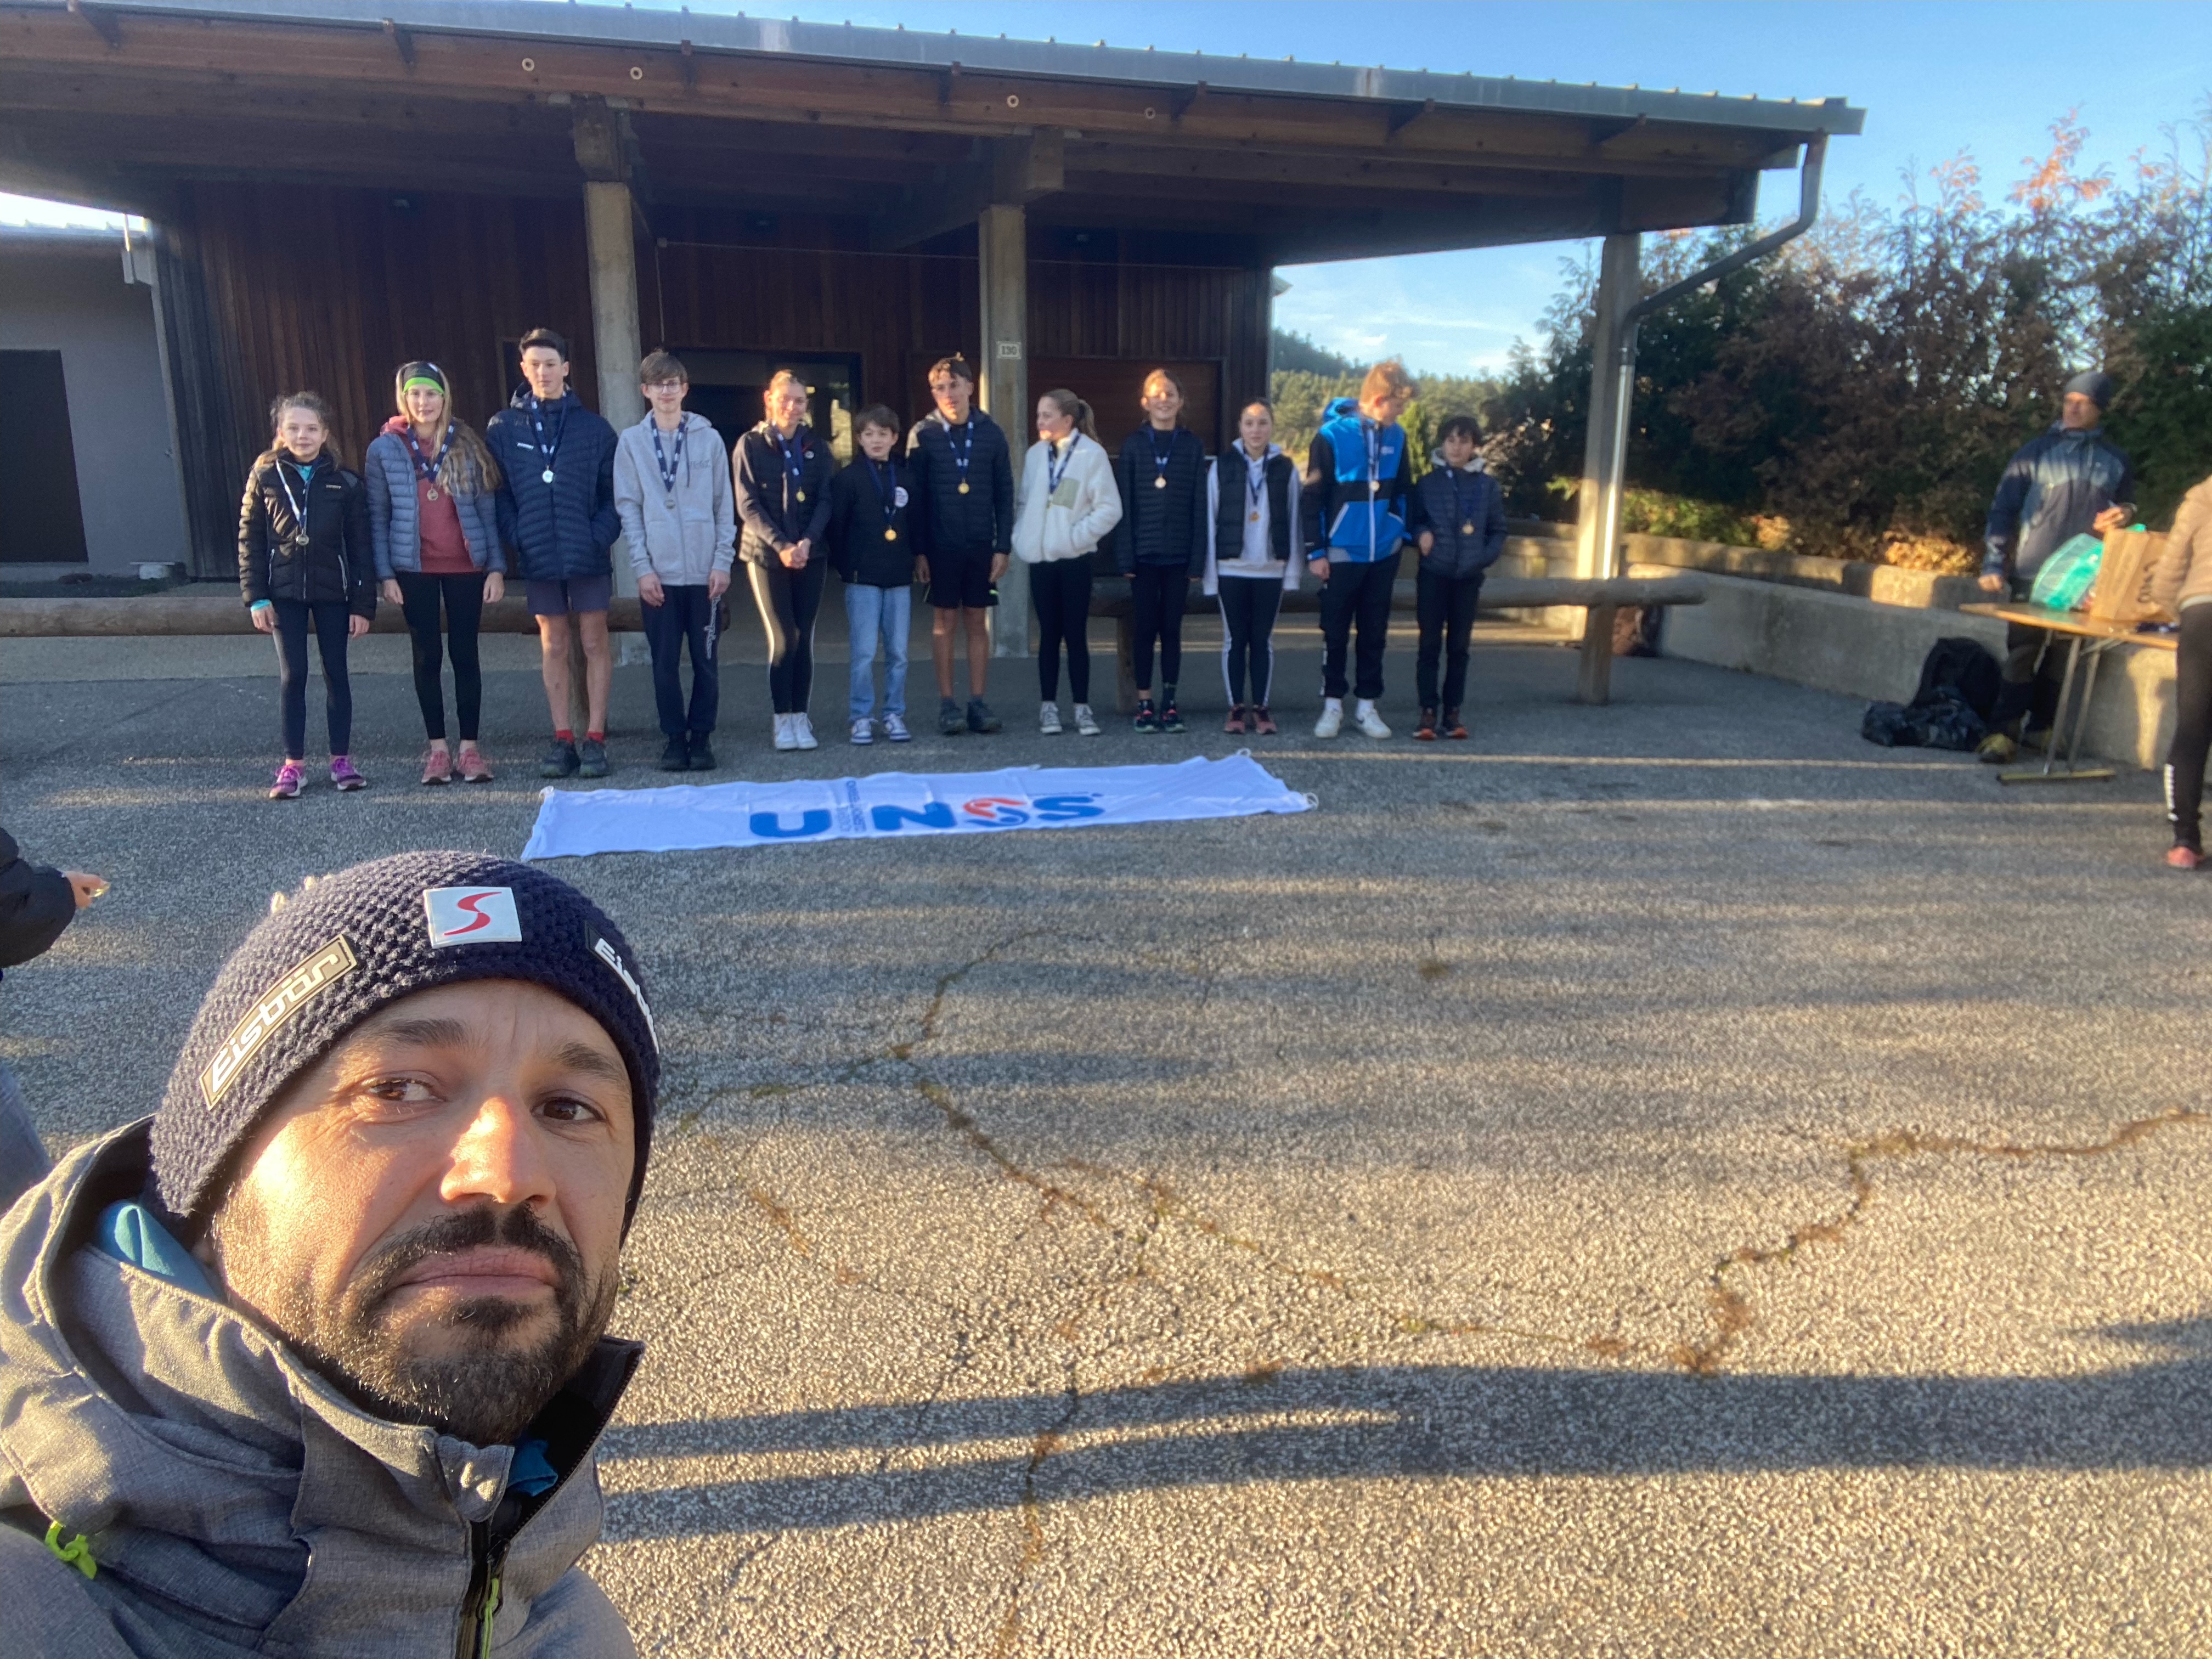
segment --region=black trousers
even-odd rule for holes
[[[1358,633],[1354,679],[1350,684],[1350,694],[1364,700],[1376,700],[1383,695],[1382,665],[1386,648],[1392,596],[1401,556],[1396,553],[1373,563],[1332,562],[1320,597],[1323,643],[1323,696],[1339,700],[1347,695],[1346,658],[1355,625]]]
[[[403,595],[403,612],[410,633],[414,684],[428,737],[439,740],[447,738],[442,682],[441,608],[444,614],[443,643],[449,645],[453,672],[456,710],[460,740],[472,744],[478,738],[482,690],[478,645],[485,577],[481,572],[453,576],[402,572],[396,574]]]
[[[1182,627],[1188,592],[1188,571],[1184,565],[1137,565],[1133,576],[1133,665],[1136,685],[1141,692],[1152,689],[1154,646],[1158,643],[1161,680],[1166,685],[1179,684],[1182,649]]]
[[[1030,592],[1040,627],[1038,667],[1041,697],[1045,702],[1057,701],[1060,650],[1065,645],[1070,695],[1074,703],[1088,703],[1091,665],[1087,641],[1087,624],[1092,586],[1092,571],[1087,554],[1071,558],[1040,562],[1030,567]]]
[[[828,570],[827,561],[817,555],[799,570],[792,570],[777,560],[746,562],[746,569],[767,636],[769,655],[769,686],[775,714],[806,713],[811,695],[813,634]]]
[[[2047,730],[2054,718],[2069,642],[2039,629],[2014,623],[2008,624],[2006,649],[2002,666],[2000,691],[1991,725],[2000,730],[2014,727],[2026,715],[2027,729]]]
[[[719,705],[716,609],[706,584],[677,585],[663,583],[664,601],[660,605],[640,605],[642,626],[650,650],[658,718],[664,736],[672,740],[690,736],[705,737],[715,730]],[[688,715],[681,680],[681,663],[687,644],[693,672]]]
[[[2181,611],[2176,665],[2175,724],[2165,774],[2167,808],[2176,840],[2201,848],[2201,808],[2208,755],[2212,750],[2212,604],[2197,604]]]
[[[1224,626],[1223,662],[1225,684],[1230,706],[1267,706],[1270,703],[1274,659],[1273,634],[1285,589],[1279,579],[1222,574],[1218,580],[1219,605]],[[1243,692],[1249,678],[1251,693],[1249,699]]]
[[[344,601],[308,601],[274,599],[276,628],[274,635],[280,670],[280,701],[286,758],[305,758],[305,699],[308,672],[307,638],[312,623],[326,688],[326,722],[331,755],[349,754],[352,710],[347,658],[351,611]]]
[[[1457,709],[1463,701],[1468,667],[1470,636],[1483,581],[1483,574],[1457,579],[1433,572],[1424,565],[1417,573],[1418,623],[1417,688],[1420,708]],[[1441,655],[1444,669],[1439,702],[1438,668]]]

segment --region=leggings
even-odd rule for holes
[[[1468,675],[1470,640],[1484,574],[1455,578],[1432,572],[1424,566],[1417,573],[1417,605],[1419,635],[1416,673],[1419,702],[1424,709],[1458,710],[1463,700]],[[1440,701],[1437,675],[1440,656],[1444,667]]]
[[[1132,580],[1133,639],[1133,665],[1138,690],[1148,692],[1152,688],[1154,643],[1158,641],[1162,682],[1170,686],[1179,684],[1182,647],[1181,630],[1188,591],[1188,574],[1185,565],[1139,565],[1135,568]]]
[[[478,639],[485,579],[483,574],[434,574],[396,573],[403,597],[403,612],[411,635],[414,685],[428,738],[447,738],[441,676],[441,605],[442,602],[453,665],[459,735],[463,743],[474,743],[478,737],[482,684],[478,653]]]
[[[278,599],[273,601],[276,625],[274,637],[280,670],[280,702],[286,759],[302,759],[305,754],[305,704],[307,674],[307,638],[312,621],[326,688],[326,716],[331,753],[334,756],[349,754],[352,706],[346,661],[351,611],[346,601],[305,601]]]
[[[1045,702],[1057,702],[1060,647],[1065,643],[1070,695],[1078,705],[1089,702],[1090,663],[1086,630],[1093,579],[1088,554],[1064,559],[1041,562],[1030,567],[1030,592],[1040,626],[1038,666],[1041,696]]]
[[[1222,575],[1218,579],[1218,599],[1224,626],[1223,665],[1228,698],[1232,708],[1249,705],[1264,708],[1270,703],[1274,658],[1273,632],[1285,589],[1279,578]],[[1243,694],[1249,670],[1251,695],[1249,701]]]
[[[748,575],[765,630],[769,653],[769,678],[774,713],[781,714],[806,712],[811,693],[813,635],[828,569],[827,561],[817,555],[799,570],[791,570],[778,559],[746,562]]]
[[[2177,842],[2201,848],[2201,805],[2208,756],[2212,748],[2212,604],[2199,603],[2181,611],[2176,671],[2175,724],[2165,774],[2167,810]]]

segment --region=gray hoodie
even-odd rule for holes
[[[704,417],[685,410],[678,434],[684,446],[679,458],[673,436],[662,435],[662,454],[675,465],[677,475],[672,494],[665,483],[653,444],[653,418],[649,410],[641,422],[620,432],[614,468],[614,499],[635,574],[653,574],[668,586],[706,586],[713,572],[728,573],[732,568],[737,535],[733,488],[728,455],[718,432]]]
[[[149,1168],[146,1122],[80,1147],[0,1220],[0,1594],[10,1652],[94,1659],[226,1659],[249,1653],[351,1659],[495,1653],[502,1659],[592,1659],[634,1652],[623,1618],[575,1564],[599,1536],[604,1513],[592,1449],[636,1362],[638,1345],[606,1340],[537,1421],[559,1484],[534,1499],[507,1490],[514,1447],[485,1448],[372,1415],[348,1401],[283,1345],[229,1307],[83,1243],[107,1203],[143,1192]],[[94,1572],[58,1559],[46,1540],[51,1525],[64,1551],[82,1536]],[[477,1609],[496,1597],[488,1645]]]

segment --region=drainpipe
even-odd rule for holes
[[[1801,173],[1801,207],[1793,222],[1727,255],[1688,276],[1637,302],[1623,313],[1615,345],[1616,369],[1613,442],[1608,447],[1598,544],[1602,576],[1613,576],[1619,553],[1627,431],[1633,386],[1638,333],[1642,318],[1662,309],[1688,294],[1772,252],[1804,233],[1816,222],[1827,135],[1820,132],[1809,139]]]

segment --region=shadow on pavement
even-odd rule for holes
[[[611,1432],[602,1455],[611,1468],[641,1458],[865,1451],[943,1455],[975,1444],[990,1455],[932,1467],[777,1476],[609,1494],[608,1536],[618,1540],[910,1521],[962,1512],[1150,1490],[1292,1480],[1653,1475],[1942,1467],[1984,1470],[2196,1470],[2212,1464],[2212,1321],[2108,1333],[2168,1350],[2170,1358],[2110,1371],[2065,1377],[1722,1375],[1466,1366],[1290,1370],[1073,1394],[1009,1395],[934,1405],[884,1405],[623,1428]]]

